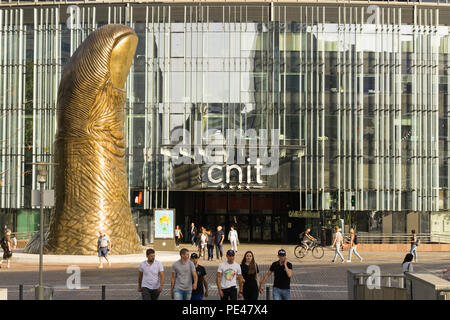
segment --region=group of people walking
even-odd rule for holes
[[[340,250],[344,248],[344,238],[338,226],[335,226],[335,234],[333,242],[331,247],[335,249],[335,254],[332,263],[336,262],[337,257],[340,257],[342,263],[346,262],[345,261],[344,257],[340,251]],[[353,253],[362,261],[364,260],[357,251],[358,240],[357,235],[355,232],[355,228],[351,226],[350,231],[349,248],[349,252],[347,262],[350,263],[352,258]]]
[[[216,254],[216,260],[223,260],[223,246],[225,238],[225,233],[220,225],[217,227],[215,232],[202,226],[199,233],[194,223],[191,223],[190,232],[190,240],[192,245],[198,247],[198,256],[203,258],[205,260],[207,255],[209,261],[214,261],[214,247]],[[231,249],[236,252],[238,251],[239,240],[237,230],[235,230],[234,226],[231,226],[227,238],[231,245]],[[183,238],[183,234],[178,224],[175,229],[175,240],[178,248]]]
[[[420,240],[417,236],[415,230],[411,230],[411,234],[410,243],[411,247],[410,252],[406,254],[404,259],[402,263],[402,269],[403,273],[409,272],[413,272],[413,268],[412,261],[417,262],[417,249],[420,243]],[[337,225],[335,228],[335,234],[332,246],[335,250],[335,254],[332,262],[335,262],[338,256],[341,258],[342,264],[345,260],[340,250],[343,248],[344,238]],[[350,227],[350,236],[349,253],[348,257],[347,262],[351,262],[353,252],[362,262],[364,260],[357,251],[358,238],[353,227]],[[310,243],[306,240],[316,240],[308,235],[310,229],[306,229],[303,242],[307,247]]]
[[[236,300],[240,298],[247,300],[257,300],[264,290],[264,285],[270,275],[274,274],[273,300],[290,300],[290,281],[292,277],[292,264],[287,261],[286,251],[282,249],[278,251],[278,260],[273,263],[268,271],[260,281],[260,271],[255,259],[253,252],[249,251],[245,253],[241,264],[235,262],[235,251],[231,249],[226,252],[226,260],[220,263],[217,270],[216,283],[219,296],[221,300]],[[209,288],[206,269],[199,264],[199,255],[195,252],[190,254],[188,249],[184,248],[180,250],[180,259],[172,265],[172,270],[170,294],[173,300],[201,300],[209,295]],[[142,293],[142,300],[157,300],[161,294],[164,283],[164,269],[161,263],[155,259],[155,252],[152,248],[146,251],[147,260],[139,264],[138,291]]]

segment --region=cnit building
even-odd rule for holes
[[[118,23],[132,26],[140,39],[127,82],[126,127],[130,203],[139,233],[152,240],[152,208],[175,208],[177,221],[186,235],[191,222],[210,227],[236,225],[241,242],[294,242],[298,233],[309,225],[316,236],[334,224],[355,225],[361,235],[404,234],[415,228],[421,234],[450,233],[449,193],[450,41],[450,4],[446,1],[234,1],[89,1],[2,1],[0,8],[0,223],[20,232],[37,229],[38,210],[31,205],[31,191],[38,188],[36,168],[29,164],[40,161],[53,162],[56,100],[61,70],[77,47],[92,31],[105,24]],[[53,189],[53,168],[45,188]]]

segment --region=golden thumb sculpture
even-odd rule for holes
[[[45,251],[55,254],[84,255],[97,254],[98,231],[102,231],[110,237],[114,254],[129,254],[142,252],[130,210],[125,158],[124,113],[125,92],[124,87],[137,46],[138,38],[132,29],[122,25],[106,25],[96,30],[83,42],[64,67],[58,93],[57,117],[58,129],[55,141],[55,162],[59,164],[55,168],[55,188],[56,202],[55,211],[51,218]],[[37,246],[30,244],[28,252]]]

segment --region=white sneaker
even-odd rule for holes
[[[103,264],[102,264],[98,266],[99,269],[103,268]]]
[[[351,260],[347,260],[347,263],[351,263]]]

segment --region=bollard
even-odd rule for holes
[[[102,285],[102,300],[106,300],[106,286],[104,285]]]
[[[143,231],[141,234],[142,244],[142,246],[145,246],[145,234]]]
[[[19,300],[23,300],[23,286],[21,283],[19,286]]]
[[[40,300],[42,297],[42,300],[53,300],[54,291],[53,287],[48,286],[44,286],[40,287],[38,284],[36,287],[35,285],[35,300]],[[39,290],[42,290],[42,293],[39,292]]]
[[[266,300],[271,300],[270,297],[270,288],[269,284],[266,284]]]

